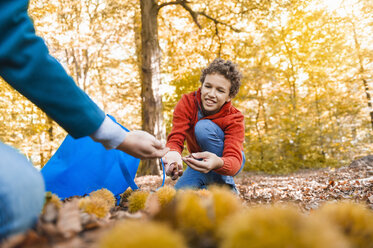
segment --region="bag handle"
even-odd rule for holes
[[[120,168],[124,177],[133,191],[138,189],[138,187],[131,175],[127,167],[124,163],[120,163]]]
[[[134,180],[131,175],[125,163],[120,163],[120,168],[122,173],[124,177],[128,183],[132,190],[137,190],[138,188],[137,184],[134,181]],[[111,119],[126,131],[129,132],[129,130],[116,121],[114,117],[108,114],[106,115]]]

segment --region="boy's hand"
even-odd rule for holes
[[[209,152],[200,152],[198,153],[194,153],[186,157],[182,158],[185,163],[190,167],[195,170],[203,173],[207,173],[211,171],[212,170],[220,168],[224,165],[224,161],[219,157],[213,153]]]
[[[169,176],[174,180],[178,179],[183,173],[182,159],[180,154],[176,151],[170,151],[163,157],[163,161],[165,165],[166,175]]]
[[[170,150],[152,135],[144,131],[138,130],[140,131],[132,131],[128,133],[123,141],[116,149],[123,151],[133,156],[141,159],[160,158],[166,154]]]

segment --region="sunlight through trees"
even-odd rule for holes
[[[218,56],[238,63],[244,75],[240,92],[232,102],[245,116],[246,133],[245,138],[246,169],[270,172],[287,172],[299,169],[343,165],[360,156],[371,154],[372,150],[373,111],[372,107],[373,67],[373,3],[368,0],[340,1],[304,0],[248,1],[165,1],[149,1],[161,8],[155,17],[158,25],[150,25],[148,30],[158,34],[157,42],[152,42],[148,50],[141,43],[141,22],[149,21],[138,1],[90,0],[77,1],[67,0],[32,0],[30,4],[30,14],[33,18],[37,33],[44,38],[52,55],[58,59],[77,83],[83,89],[108,113],[129,129],[140,129],[145,127],[160,138],[164,129],[167,135],[171,127],[172,110],[182,94],[198,89],[201,69]],[[64,138],[65,132],[54,123],[43,113],[13,90],[4,82],[0,80],[0,136],[2,141],[18,148],[36,165],[43,166]],[[148,81],[145,87],[151,87],[158,95],[151,101],[152,94],[144,94],[146,68],[143,62],[154,48],[159,49],[152,61],[156,59],[159,67],[151,77],[158,79]],[[157,123],[144,123],[143,120],[157,120]],[[155,64],[148,64],[149,68],[155,69]]]

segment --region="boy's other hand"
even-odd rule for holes
[[[176,151],[170,151],[163,157],[163,161],[165,165],[165,171],[166,175],[171,177],[172,180],[175,180],[179,178],[183,173],[182,159],[180,154]]]
[[[203,173],[207,173],[211,171],[212,170],[220,168],[224,165],[224,161],[219,157],[213,153],[209,152],[197,152],[199,153],[194,153],[190,155],[183,158],[182,158],[185,163],[190,167],[195,170]]]
[[[132,131],[128,133],[123,141],[116,149],[123,151],[135,157],[142,159],[160,158],[164,156],[169,150],[162,142],[158,140],[152,135],[144,131],[139,130],[137,131]]]

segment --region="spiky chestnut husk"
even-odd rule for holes
[[[209,190],[205,189],[198,189],[200,190],[195,191],[200,197],[205,198],[209,197],[211,196],[211,192]]]
[[[213,186],[208,189],[212,192],[211,193],[214,207],[215,219],[215,230],[218,230],[217,229],[226,218],[236,213],[241,210],[242,210],[243,206],[241,201],[238,196],[233,193],[230,189],[226,187]]]
[[[168,186],[165,186],[156,191],[156,194],[158,197],[159,202],[161,207],[163,207],[173,200],[176,194],[176,190],[172,187]]]
[[[103,237],[100,241],[100,248],[143,248],[147,247],[158,248],[186,248],[186,246],[183,238],[178,232],[174,231],[169,227],[164,224],[153,222],[142,221],[126,220],[118,224],[105,235]]]
[[[62,206],[62,202],[57,195],[52,193],[49,191],[50,192],[46,192],[45,199],[44,207],[45,205],[50,203],[54,205],[58,208],[60,208]]]
[[[136,191],[131,194],[128,199],[128,209],[130,213],[133,213],[144,209],[146,200],[149,194],[150,193],[146,191],[142,191],[138,190],[140,191]]]
[[[204,202],[208,201],[206,199],[212,200],[211,193],[211,192],[205,189],[201,190],[183,189],[182,190],[178,190],[177,189],[176,194],[170,202],[163,207],[161,207],[159,212],[154,216],[154,219],[166,222],[173,226],[178,226],[177,208],[179,208],[179,212],[181,207],[177,207],[181,204],[181,200],[185,194],[192,194],[199,198],[201,202],[206,201]],[[149,196],[148,199],[149,201]]]
[[[176,197],[176,222],[178,227],[182,230],[190,233],[199,235],[207,233],[212,231],[213,227],[213,207],[212,202],[210,197],[205,199],[199,196],[197,192],[193,190],[182,190],[184,191],[179,191]]]
[[[335,248],[348,248],[349,244],[340,232],[330,223],[318,218],[311,218],[302,214],[295,207],[287,206],[276,206],[272,207],[261,207],[248,209],[238,213],[230,218],[221,225],[220,232],[223,238],[221,246],[223,248],[258,247],[265,248],[279,247],[280,248],[294,247],[311,248],[322,248],[326,247]]]
[[[94,197],[86,197],[79,200],[79,208],[86,212],[86,213],[95,215],[99,218],[102,218],[106,216],[109,212],[111,208],[111,206],[105,199]]]
[[[99,198],[105,200],[108,204],[109,206],[114,207],[116,203],[116,200],[114,194],[110,191],[104,188],[102,188],[102,189],[94,191],[89,194],[90,197],[95,198]]]
[[[318,210],[313,213],[313,215],[322,216],[320,217],[329,220],[339,227],[346,237],[347,237],[354,247],[373,247],[373,212],[364,205],[359,203],[355,203],[350,201],[344,201],[340,202],[328,203],[324,205]]]

